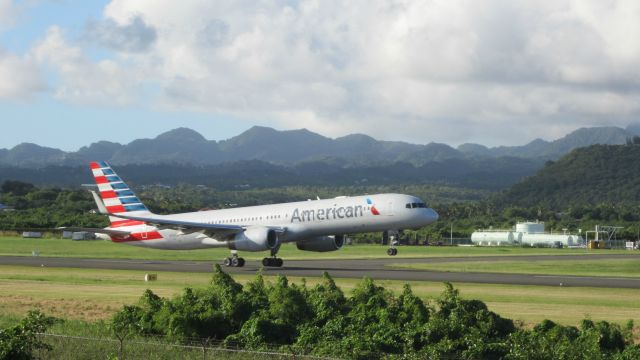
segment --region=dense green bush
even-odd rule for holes
[[[30,311],[26,317],[17,325],[6,329],[0,329],[0,360],[20,360],[35,359],[34,351],[39,350],[47,350],[51,347],[38,339],[37,334],[45,332],[47,328],[54,324],[57,320],[55,318],[46,316],[38,311]]]
[[[392,356],[425,358],[496,359],[634,359],[640,352],[638,346],[632,344],[631,325],[624,329],[614,323],[585,321],[580,328],[559,325],[547,320],[530,330],[517,328],[512,321],[491,312],[482,301],[463,299],[454,287],[446,283],[443,294],[431,303],[425,303],[413,293],[407,284],[399,297],[366,278],[353,289],[348,298],[326,273],[318,284],[312,287],[294,285],[281,275],[272,283],[266,283],[261,275],[242,287],[217,265],[210,286],[203,289],[186,288],[181,294],[169,299],[161,298],[147,290],[136,305],[123,307],[113,318],[114,330],[144,336],[162,335],[181,343],[197,343],[220,341],[228,346],[255,349],[280,347],[285,351],[326,356],[368,359]]]

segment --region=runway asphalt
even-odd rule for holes
[[[283,268],[264,268],[264,275],[282,274],[288,276],[313,277],[319,276],[325,271],[335,278],[361,278],[366,276],[376,279],[408,281],[428,281],[462,283],[473,283],[556,286],[604,287],[609,288],[640,288],[640,278],[578,276],[556,275],[504,274],[490,273],[450,272],[398,269],[384,267],[389,264],[406,263],[461,262],[470,261],[528,261],[557,260],[574,261],[599,259],[636,258],[640,263],[640,255],[613,255],[602,254],[585,256],[577,255],[555,256],[522,256],[435,258],[391,258],[360,260],[285,260]],[[0,256],[0,265],[21,265],[25,266],[136,270],[148,272],[162,271],[183,272],[211,272],[214,262],[194,261],[169,261],[122,259],[93,259],[81,258]],[[247,261],[244,268],[223,268],[230,273],[252,275],[263,266],[257,261]]]

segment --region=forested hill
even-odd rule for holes
[[[573,206],[593,205],[603,203],[634,205],[640,205],[640,143],[630,145],[598,145],[577,149],[566,155],[555,162],[547,162],[544,168],[531,177],[526,178],[501,194],[497,196],[497,202],[502,205],[517,206],[545,206],[560,210]]]
[[[319,162],[308,162],[290,166],[278,165],[261,161],[240,161],[208,166],[198,166],[177,164],[139,165],[128,165],[116,166],[115,170],[131,185],[135,187],[157,184],[173,186],[179,184],[205,185],[219,189],[231,189],[264,188],[290,186],[334,186],[412,184],[435,184],[492,190],[504,189],[524,177],[534,173],[544,163],[540,160],[511,158],[473,160],[457,159],[444,162],[430,162],[422,166],[399,162],[387,165],[347,167]],[[84,183],[94,183],[88,166],[68,167],[62,166],[28,169],[17,167],[4,167],[0,164],[0,183],[7,180],[16,180],[43,186],[49,185],[74,187]]]

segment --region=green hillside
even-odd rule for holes
[[[575,150],[554,162],[549,162],[536,174],[523,180],[496,197],[499,204],[513,206],[543,206],[558,209],[565,209],[571,206],[583,206],[603,203],[633,205],[640,205],[640,145],[596,145]]]

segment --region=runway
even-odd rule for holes
[[[524,285],[620,288],[633,288],[640,289],[640,278],[549,275],[511,274],[458,272],[445,272],[388,268],[388,264],[409,263],[460,262],[477,261],[534,261],[562,259],[566,261],[578,261],[588,259],[601,259],[634,258],[640,260],[639,255],[612,255],[602,254],[585,256],[577,255],[555,256],[504,256],[437,258],[393,258],[358,260],[349,259],[327,260],[285,260],[284,268],[264,268],[264,275],[282,274],[287,276],[316,277],[326,271],[332,276],[338,278],[362,278],[366,276],[381,280],[422,281]],[[181,272],[211,272],[214,262],[196,261],[172,261],[121,259],[94,259],[80,258],[0,256],[0,265],[16,265],[40,267],[52,267],[106,269],[137,270],[148,272],[164,271]],[[259,261],[247,261],[244,268],[223,268],[230,273],[237,274],[253,275],[262,267]]]

